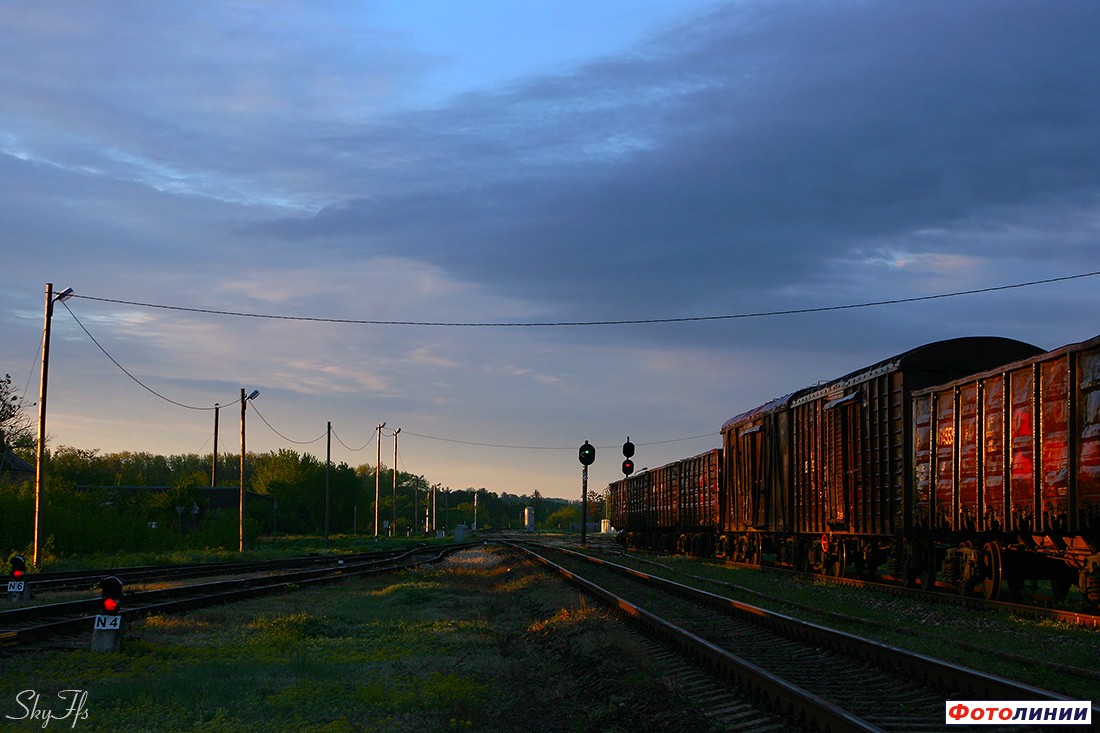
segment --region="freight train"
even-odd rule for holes
[[[608,488],[609,517],[626,546],[759,563],[765,553],[786,566],[823,574],[871,577],[884,572],[910,586],[934,587],[939,583],[995,600],[1006,586],[1013,593],[1048,582],[1053,596],[1063,599],[1074,584],[1093,607],[1100,601],[1100,337],[1047,352],[1017,340],[989,337],[958,338],[927,344],[825,383],[801,389],[731,418],[721,427],[722,447],[614,482]]]

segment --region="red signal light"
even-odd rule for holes
[[[14,570],[13,570],[12,574],[14,578],[19,579],[23,577],[24,573],[24,571],[20,569],[16,569]]]
[[[101,581],[100,586],[102,590],[101,597],[101,602],[104,612],[111,614],[116,614],[120,612],[123,599],[123,584],[121,580],[112,576]]]

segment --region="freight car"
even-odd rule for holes
[[[1018,340],[975,336],[930,343],[823,384],[802,389],[734,417],[721,428],[723,448],[610,484],[608,494],[612,522],[628,546],[715,555],[756,563],[765,552],[796,568],[835,575],[873,575],[884,563],[890,573],[911,585],[934,586],[941,571],[945,581],[995,597],[1003,578],[1015,590],[1027,579],[1046,578],[1063,594],[1071,582],[1100,595],[1100,536],[1100,339],[1048,353]],[[707,480],[694,482],[698,493],[686,500],[682,480],[700,463],[708,465]],[[1007,466],[1009,478],[997,476]]]
[[[754,562],[762,552],[774,553],[779,561],[803,569],[841,576],[851,571],[866,576],[888,561],[897,574],[911,579],[932,561],[910,546],[914,512],[909,487],[913,469],[912,394],[920,390],[1042,352],[1036,347],[1012,339],[972,337],[934,342],[858,370],[820,386],[805,388],[731,419],[722,427],[725,483],[718,546],[727,548],[734,559]]]
[[[979,590],[988,598],[997,598],[1003,583],[1015,594],[1027,583],[1049,582],[1053,596],[1063,598],[1074,583],[1093,604],[1100,602],[1100,336],[965,378],[917,392],[913,397],[914,465],[911,536],[927,563],[919,568],[931,580],[937,572],[945,581],[965,590]]]
[[[608,491],[609,515],[612,525],[621,530],[620,539],[629,546],[654,550],[700,555],[714,554],[719,513],[718,502],[721,495],[721,450],[711,451],[637,474],[610,485]]]

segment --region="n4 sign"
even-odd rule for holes
[[[121,616],[115,615],[99,614],[95,616],[95,621],[94,630],[119,630],[121,627]]]

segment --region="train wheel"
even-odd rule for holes
[[[999,544],[995,541],[984,544],[981,556],[981,567],[983,579],[980,583],[983,595],[988,600],[995,600],[999,595],[1001,586],[1003,565]]]

